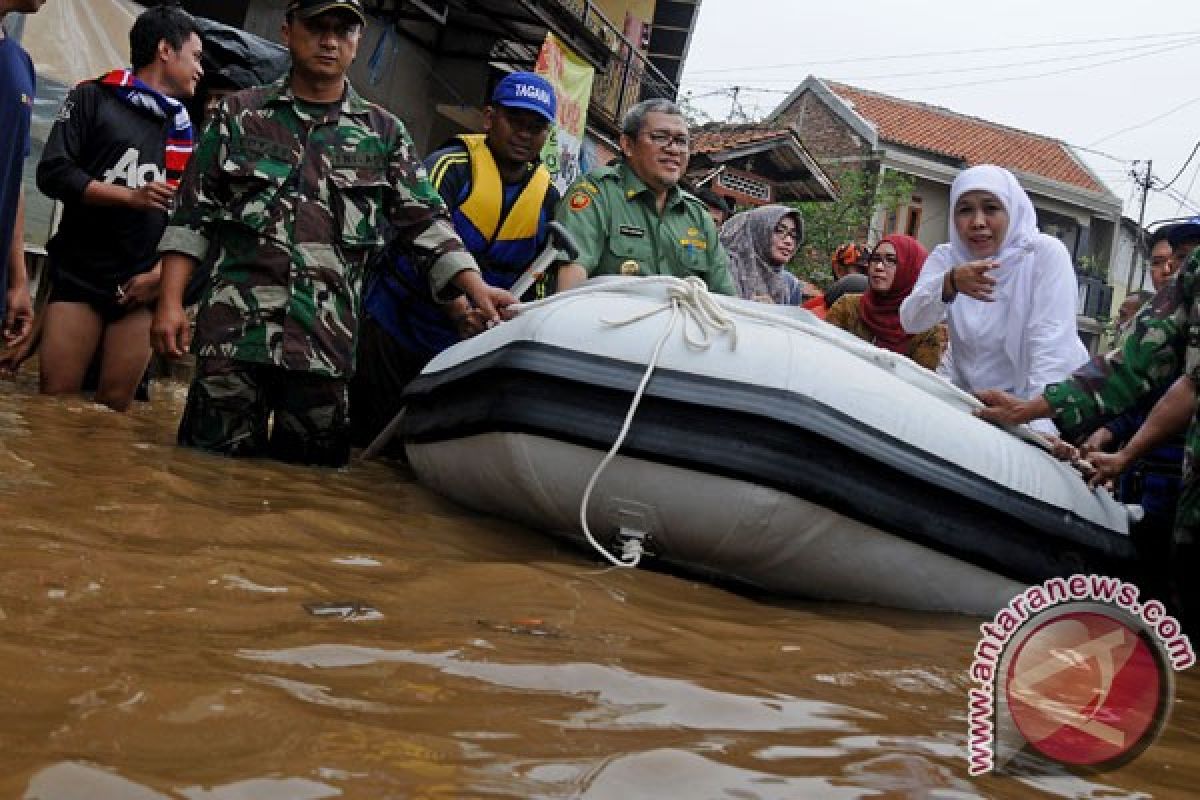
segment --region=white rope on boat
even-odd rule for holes
[[[691,276],[684,279],[672,279],[673,283],[667,287],[668,304],[632,316],[622,320],[601,320],[606,326],[621,327],[642,321],[663,312],[671,312],[668,324],[658,339],[641,380],[635,392],[621,429],[614,443],[591,476],[582,497],[580,508],[580,523],[584,534],[592,547],[614,566],[632,568],[639,565],[643,552],[642,540],[637,538],[625,538],[622,543],[622,553],[620,557],[615,556],[596,540],[587,521],[587,511],[591,495],[601,475],[618,453],[626,438],[649,381],[655,371],[663,348],[674,330],[679,319],[683,318],[683,335],[688,346],[697,350],[706,350],[712,345],[715,336],[726,334],[731,337],[731,349],[736,347],[736,324],[708,292],[704,282],[698,278]],[[695,338],[689,331],[689,321],[698,334]]]
[[[731,315],[797,331],[837,347],[875,365],[893,372],[906,372],[917,378],[917,382],[905,379],[908,383],[919,386],[947,401],[952,400],[972,411],[984,408],[984,404],[972,394],[956,386],[946,378],[920,366],[903,355],[882,349],[835,328],[813,316],[811,320],[795,319],[765,308],[755,308],[757,304],[725,302],[723,298],[706,293],[704,301],[725,319]],[[535,301],[510,306],[518,315],[528,310],[594,293],[619,293],[645,296],[644,288],[650,285],[665,285],[668,292],[679,289],[684,279],[662,275],[631,278],[621,281],[601,281],[593,282]],[[1011,434],[1048,452],[1053,451],[1050,442],[1037,431],[1023,425],[1014,427],[1001,426]],[[646,317],[668,310],[671,306],[663,306],[642,316]]]
[[[647,285],[665,285],[667,300],[664,304],[622,320],[600,319],[603,324],[618,328],[639,322],[669,311],[669,322],[658,340],[636,391],[617,438],[588,481],[580,506],[580,525],[588,541],[604,558],[616,567],[637,567],[643,554],[641,539],[623,539],[621,557],[615,556],[596,540],[586,519],[591,495],[601,475],[618,453],[628,434],[634,417],[666,343],[680,318],[684,320],[684,338],[687,346],[697,351],[710,348],[716,335],[729,334],[732,349],[736,348],[737,338],[735,315],[779,327],[789,328],[834,345],[880,367],[894,371],[912,368],[920,371],[925,382],[933,380],[941,391],[972,408],[982,408],[983,404],[973,395],[958,388],[944,378],[912,363],[908,358],[845,335],[823,322],[792,319],[775,312],[740,305],[732,308],[710,293],[702,280],[694,276],[682,279],[671,276],[649,276],[636,278],[637,294],[642,296]],[[603,282],[578,287],[564,293],[510,307],[516,314],[591,293],[631,292],[635,286]],[[1011,433],[1047,451],[1051,450],[1048,441],[1037,432],[1022,426]],[[694,337],[688,326],[699,332]]]

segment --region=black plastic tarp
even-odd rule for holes
[[[205,72],[205,83],[209,90],[238,90],[275,81],[287,71],[290,65],[290,56],[283,46],[258,36],[206,18],[196,17],[202,32],[203,44],[202,64]]]

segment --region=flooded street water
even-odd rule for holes
[[[604,571],[595,560],[532,532],[466,512],[424,490],[407,472],[377,463],[330,471],[205,456],[172,445],[184,387],[160,383],[153,404],[119,416],[84,401],[37,397],[28,374],[0,388],[0,526],[4,563],[0,578],[0,797],[63,799],[411,797],[611,798],[994,797],[1186,797],[1200,781],[1200,682],[1194,673],[1179,675],[1174,713],[1163,737],[1136,761],[1114,772],[1087,777],[968,779],[964,757],[967,671],[980,619],[754,598],[655,571]]]

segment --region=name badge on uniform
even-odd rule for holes
[[[619,233],[624,236],[639,238],[644,237],[646,232],[643,228],[629,225],[621,225],[619,228]]]

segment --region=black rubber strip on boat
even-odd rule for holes
[[[978,476],[797,393],[660,368],[651,380],[622,451],[624,455],[764,485],[796,495],[883,530],[901,531],[914,542],[1026,583],[1082,571],[1128,576],[1136,556],[1132,541],[1079,516]],[[406,442],[424,443],[495,432],[526,432],[605,451],[615,439],[645,366],[523,340],[438,372],[417,377],[404,392],[407,410],[400,433]]]

